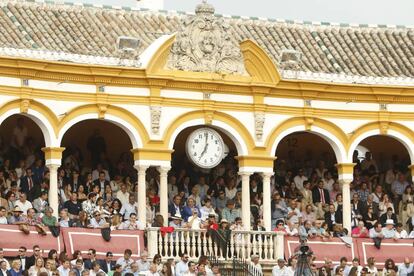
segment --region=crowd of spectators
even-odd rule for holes
[[[73,252],[71,260],[64,252],[58,254],[56,250],[50,250],[46,258],[42,249],[37,244],[33,248],[33,254],[28,256],[26,247],[20,247],[18,254],[15,258],[6,259],[2,248],[0,248],[0,274],[3,276],[108,276],[136,276],[140,275],[153,276],[221,276],[218,265],[210,264],[208,257],[202,256],[199,258],[198,262],[190,261],[187,254],[183,254],[178,262],[173,258],[167,260],[163,263],[160,255],[156,255],[150,260],[146,252],[141,252],[140,258],[134,258],[130,249],[126,249],[122,257],[116,259],[113,253],[109,251],[106,253],[104,258],[98,258],[97,253],[95,249],[88,249],[87,258],[84,259],[80,251]]]
[[[8,144],[0,137],[0,224],[18,224],[25,231],[24,225],[34,225],[43,235],[47,226],[125,229],[144,229],[149,226],[161,227],[167,219],[170,226],[194,229],[211,228],[218,229],[218,224],[232,230],[263,230],[263,180],[260,174],[253,174],[250,178],[250,204],[252,229],[246,229],[240,218],[242,205],[241,180],[237,173],[237,162],[231,152],[216,168],[206,171],[194,166],[184,157],[174,155],[172,167],[168,179],[168,218],[162,217],[159,213],[160,198],[159,193],[160,177],[156,168],[150,167],[147,171],[146,221],[137,221],[137,176],[130,153],[123,153],[114,164],[107,155],[105,140],[97,129],[88,139],[86,149],[90,152],[83,152],[76,146],[66,147],[62,161],[62,167],[58,169],[59,218],[55,218],[48,202],[50,175],[44,163],[43,155],[35,140],[30,136],[23,119],[18,119]],[[354,158],[354,178],[350,185],[351,195],[352,233],[342,227],[342,213],[343,209],[342,186],[338,179],[334,158],[327,153],[315,157],[309,150],[303,158],[297,158],[294,151],[289,151],[287,158],[278,159],[271,182],[271,193],[272,231],[284,231],[288,235],[327,239],[349,235],[353,237],[369,237],[378,240],[385,238],[401,239],[414,237],[414,188],[407,162],[394,155],[390,160],[377,162],[369,151],[362,159],[355,151]],[[88,153],[90,162],[84,161]]]

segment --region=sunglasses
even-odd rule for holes
[[[41,249],[37,249],[33,251],[38,252],[41,251],[39,250]]]

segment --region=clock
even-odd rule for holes
[[[221,162],[224,157],[226,147],[220,134],[216,131],[210,128],[200,128],[195,130],[191,133],[187,139],[186,144],[186,152],[189,159],[196,165],[202,168],[210,169],[216,166]]]

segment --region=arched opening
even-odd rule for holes
[[[275,228],[277,220],[283,220],[288,224],[294,225],[302,220],[301,212],[307,213],[305,220],[310,220],[313,224],[319,219],[324,219],[324,215],[328,211],[330,203],[335,203],[342,191],[337,179],[337,171],[335,165],[337,161],[335,153],[328,141],[319,135],[309,132],[303,131],[299,131],[290,134],[282,138],[277,146],[276,151],[275,172],[272,201],[272,223]],[[281,197],[286,204],[286,207],[290,208],[295,211],[295,215],[288,216],[278,212],[278,208]],[[337,212],[341,212],[340,208],[336,204]],[[339,197],[339,203],[342,204],[340,196]]]
[[[375,206],[374,214],[379,217],[380,221],[385,225],[387,219],[391,218],[391,215],[386,216],[387,208],[392,207],[392,217],[395,223],[400,222],[407,228],[407,206],[411,204],[409,199],[403,200],[403,195],[406,188],[411,185],[411,175],[408,167],[411,163],[409,154],[405,146],[399,141],[393,137],[382,135],[374,135],[362,140],[353,152],[353,163],[355,163],[353,184],[351,187],[351,194],[359,194],[359,200],[366,204],[373,201]],[[368,200],[369,193],[371,195]]]
[[[92,191],[93,187],[99,182],[99,175],[102,170],[105,174],[105,184],[100,186],[102,190],[111,181],[117,182],[117,185],[112,185],[112,192],[115,193],[120,189],[119,185],[123,182],[128,184],[127,187],[129,192],[133,192],[137,176],[134,166],[133,157],[131,152],[132,144],[128,135],[123,129],[113,123],[103,120],[91,119],[78,122],[67,130],[64,134],[62,139],[61,146],[65,148],[62,158],[62,168],[65,173],[61,172],[65,182],[73,186],[68,189],[76,190],[81,183],[85,194]],[[74,176],[76,179],[76,186],[74,183]]]
[[[210,213],[217,213],[217,219],[226,205],[228,199],[234,199],[237,212],[241,217],[241,192],[239,191],[238,170],[238,162],[234,157],[238,155],[237,148],[234,141],[223,131],[220,128],[200,125],[188,127],[181,131],[177,136],[174,142],[174,151],[172,155],[172,168],[169,174],[168,194],[170,207],[174,204],[173,199],[176,194],[180,195],[181,202],[180,203],[183,207],[182,216],[184,220],[187,220],[189,215],[188,202],[194,199],[196,205],[201,219],[206,219]],[[214,155],[219,147],[223,154],[222,159],[216,161]],[[225,147],[221,148],[220,141],[216,141],[216,133],[222,138]],[[210,161],[218,164],[208,168],[203,168],[207,165],[211,165]],[[197,131],[201,131],[195,137],[191,136]],[[169,212],[170,217],[175,215],[174,209],[172,214]],[[189,141],[189,149],[187,146],[187,141]],[[207,132],[211,130],[215,132]]]
[[[45,176],[44,155],[41,150],[45,145],[44,136],[39,126],[29,117],[22,115],[12,115],[2,122],[0,129],[0,164],[2,177],[0,178],[2,182],[0,186],[0,190],[2,197],[8,199],[10,192],[11,191],[17,195],[17,191],[21,191],[27,194],[27,197],[30,201],[39,196],[41,184]],[[27,175],[30,176],[30,183],[27,182]]]

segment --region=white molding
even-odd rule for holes
[[[135,160],[134,162],[134,166],[154,166],[166,168],[171,168],[171,161],[157,160]]]
[[[239,170],[240,173],[252,173],[250,174],[257,173],[269,173],[274,174],[273,167],[252,167],[246,166],[244,167],[240,167]]]

